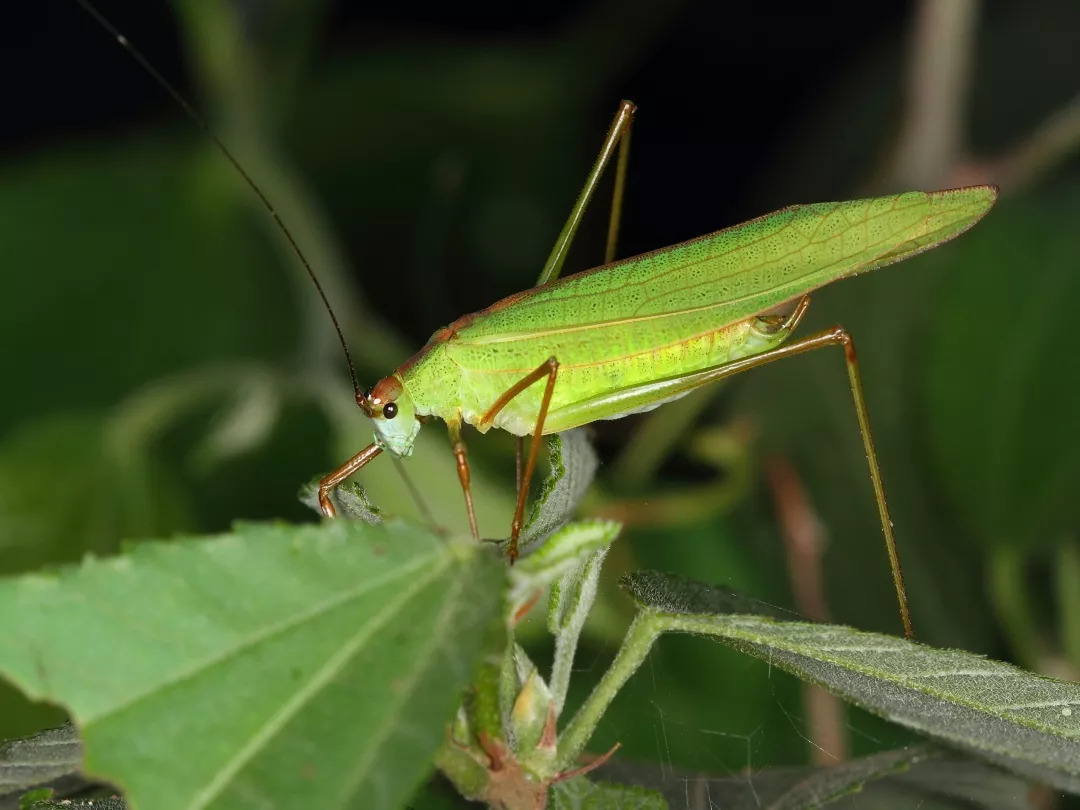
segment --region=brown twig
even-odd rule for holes
[[[990,180],[996,183],[1009,193],[1036,181],[1051,168],[1080,152],[1080,93],[1062,107],[1055,111],[1018,146],[1003,157],[989,163],[987,169]]]
[[[940,187],[960,162],[965,148],[964,128],[965,102],[969,86],[978,7],[976,0],[922,0],[918,4],[910,46],[904,124],[896,152],[894,173],[897,181],[906,187],[932,189]]]

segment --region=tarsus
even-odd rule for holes
[[[75,0],[78,4],[104,28],[133,58],[151,77],[186,113],[221,152],[239,175],[257,196],[283,234],[314,285],[329,315],[345,355],[356,399],[359,403],[364,396],[359,384],[351,355],[340,324],[318,278],[294,237],[268,198],[209,125],[204,118],[114,25],[88,0]]]

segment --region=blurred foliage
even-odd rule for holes
[[[836,11],[841,27],[809,8],[778,20],[768,9],[743,9],[743,20],[707,3],[557,6],[540,19],[504,17],[366,17],[342,8],[280,1],[260,4],[181,3],[175,73],[275,204],[321,276],[367,383],[389,372],[441,324],[532,283],[621,96],[639,102],[621,254],[663,247],[788,203],[898,190],[889,165],[904,113],[911,8],[870,14],[861,3]],[[0,238],[7,268],[0,310],[5,398],[0,399],[0,566],[5,573],[113,550],[132,535],[223,530],[235,518],[304,518],[295,490],[369,442],[370,430],[352,402],[326,315],[264,212],[213,148],[154,88],[115,90],[92,78],[99,63],[146,86],[145,76],[72,6],[84,58],[44,45],[37,59],[58,61],[74,90],[113,106],[130,92],[131,106],[106,126],[70,120],[11,149],[0,169]],[[1079,584],[1054,575],[1062,541],[1077,536],[1075,487],[1080,459],[1078,340],[1069,318],[1080,273],[1080,165],[1071,157],[1001,204],[974,232],[924,257],[820,292],[810,310],[806,331],[840,320],[855,335],[918,632],[927,642],[960,647],[1077,678],[1077,645],[1063,642]],[[607,464],[594,508],[736,481],[738,502],[731,511],[694,513],[676,525],[630,526],[608,561],[609,576],[648,566],[721,583],[793,610],[784,544],[760,459],[775,453],[793,461],[826,536],[824,592],[833,619],[865,629],[898,632],[895,603],[841,357],[825,353],[762,369],[702,396],[693,408],[597,426],[597,440],[609,463],[646,428],[661,442],[648,465]],[[758,662],[691,639],[666,638],[617,700],[594,742],[598,749],[620,740],[627,757],[721,774],[764,765],[803,763],[810,748],[798,684]],[[1080,8],[1072,0],[998,1],[979,6],[964,162],[990,168],[1078,91]],[[492,435],[470,443],[482,531],[504,524],[513,497],[512,444]],[[460,530],[464,516],[447,440],[434,425],[407,466],[440,521]],[[598,677],[631,610],[610,583],[578,664]],[[0,738],[54,724],[56,714],[0,691]],[[381,458],[363,480],[387,511],[415,513],[411,497],[389,461]],[[851,710],[847,717],[853,750],[867,753],[907,741],[907,733]],[[706,430],[736,424],[743,457],[702,464]],[[591,213],[567,270],[590,266],[601,251],[604,215]],[[103,8],[137,44],[122,6]]]

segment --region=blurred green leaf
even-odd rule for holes
[[[337,520],[320,527],[245,525],[232,535],[181,543],[141,544],[124,557],[96,560],[53,576],[31,575],[0,583],[0,614],[11,618],[0,644],[0,669],[24,691],[69,705],[86,743],[86,772],[120,784],[139,806],[275,807],[393,807],[412,792],[445,734],[445,725],[473,668],[485,630],[501,605],[502,564],[477,544],[449,544],[400,522],[376,526]]]
[[[0,173],[0,241],[5,247],[5,262],[22,272],[7,274],[0,304],[0,338],[6,346],[32,346],[32,351],[5,352],[3,378],[18,387],[19,397],[5,397],[0,407],[3,422],[64,410],[107,406],[149,379],[214,358],[280,356],[294,341],[294,306],[278,260],[255,229],[246,227],[247,208],[225,163],[206,147],[191,148],[191,139],[133,139],[106,147],[86,146],[79,152],[59,153]]]
[[[800,779],[796,780],[780,794],[770,798],[767,804],[757,804],[767,810],[801,810],[829,805],[846,796],[861,792],[876,781],[906,770],[915,764],[935,756],[936,752],[927,746],[912,746],[904,749],[889,751],[876,755],[838,764],[832,767],[820,768]],[[887,803],[875,798],[874,808],[884,808]]]
[[[189,512],[174,480],[139,447],[125,453],[111,440],[110,423],[101,418],[54,416],[26,423],[0,443],[0,574],[29,570],[48,564],[75,560],[87,552],[105,553],[115,551],[122,539],[170,532],[184,525]]]
[[[955,257],[935,296],[927,363],[928,430],[942,485],[962,510],[965,521],[985,541],[1029,547],[1055,543],[1062,531],[1074,529],[1080,519],[1080,502],[1075,495],[1080,472],[1080,333],[1073,327],[1073,303],[1080,299],[1080,233],[1057,225],[1059,217],[1080,218],[1080,195],[1075,190],[1055,196],[1009,200],[981,227],[965,238],[964,254]]]
[[[713,810],[720,807],[735,810],[773,810],[827,806],[835,808],[873,808],[877,810],[976,810],[1033,810],[1037,805],[1026,782],[996,767],[934,745],[922,744],[876,754],[821,768],[763,768],[725,778],[638,762],[611,761],[597,771],[598,778],[638,785],[660,791],[672,805],[692,810]]]

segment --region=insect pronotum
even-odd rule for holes
[[[684,243],[614,262],[635,105],[622,101],[585,184],[533,288],[508,297],[437,330],[421,350],[365,392],[358,383],[343,334],[315,274],[266,197],[192,107],[86,0],[78,0],[188,113],[213,140],[271,213],[322,296],[346,355],[357,404],[374,423],[374,442],[320,481],[317,495],[324,515],[334,517],[332,490],[383,451],[400,458],[409,456],[422,423],[435,416],[447,424],[472,533],[479,540],[462,426],[469,423],[483,433],[495,426],[518,436],[517,496],[507,555],[515,560],[526,499],[543,435],[655,408],[709,383],[766,363],[829,346],[842,348],[906,636],[913,634],[901,568],[867,412],[854,342],[841,325],[787,343],[808,308],[811,293],[826,284],[908,258],[958,236],[985,215],[996,199],[997,189],[986,185],[932,192],[912,192],[864,200],[792,206]],[[602,174],[618,151],[604,265],[559,279],[566,254]],[[527,461],[521,469],[521,440],[531,436]]]

